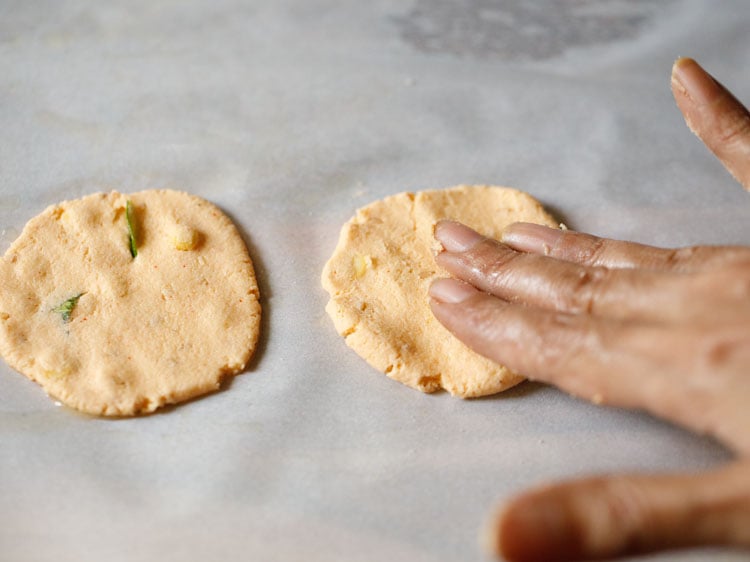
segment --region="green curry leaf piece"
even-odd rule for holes
[[[138,255],[137,247],[134,224],[134,208],[131,201],[127,199],[126,206],[126,216],[127,226],[129,238],[129,243],[131,256],[134,258]]]
[[[81,296],[86,293],[81,292],[77,295],[70,298],[63,302],[59,305],[51,310],[52,312],[59,313],[61,316],[64,323],[68,323],[70,320],[71,314]]]

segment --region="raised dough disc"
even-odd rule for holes
[[[518,190],[503,187],[462,185],[447,189],[398,194],[373,203],[357,211],[354,217],[343,226],[337,247],[322,271],[322,284],[330,296],[326,310],[348,345],[374,367],[393,379],[425,392],[432,392],[442,388],[454,395],[467,398],[494,394],[521,382],[522,377],[474,352],[452,335],[434,318],[429,307],[428,288],[434,279],[449,275],[435,264],[434,256],[439,247],[434,238],[435,223],[442,219],[451,219],[465,223],[486,236],[499,238],[504,227],[516,221],[532,222],[552,226],[558,225],[534,198]]]
[[[49,395],[78,410],[95,415],[128,415],[149,412],[165,404],[179,402],[218,389],[223,378],[242,370],[251,356],[259,334],[260,313],[259,296],[252,263],[243,240],[231,220],[214,205],[198,197],[172,190],[151,190],[125,195],[116,192],[96,194],[52,206],[31,220],[0,261],[0,352],[10,366],[39,383]],[[131,256],[125,202],[132,201],[138,256]],[[80,294],[67,319],[59,305]]]

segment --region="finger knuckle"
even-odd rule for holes
[[[720,145],[732,147],[741,144],[746,144],[750,143],[750,115],[745,114],[737,115],[736,114],[722,121],[717,140]]]
[[[482,258],[475,260],[472,270],[475,277],[485,279],[491,287],[495,287],[499,288],[504,287],[508,284],[509,277],[514,265],[518,260],[520,255],[514,252],[505,252],[501,253],[494,253],[491,259]]]
[[[480,339],[487,342],[492,346],[493,358],[528,377],[534,378],[562,374],[571,371],[571,363],[578,355],[572,342],[576,339],[569,336],[576,329],[571,323],[569,316],[562,313],[541,313],[524,305],[509,305],[501,317],[493,310],[484,307],[471,310],[472,332]]]
[[[610,270],[602,267],[595,267],[580,270],[573,282],[572,290],[568,292],[567,299],[566,308],[575,313],[595,314],[597,311],[597,306],[601,299],[603,294],[606,293],[610,284],[611,275]]]
[[[592,347],[591,339],[596,335],[592,332],[587,335],[581,333],[580,324],[573,315],[562,312],[546,314],[540,318],[535,328],[536,336],[536,361],[547,371],[563,376],[574,371],[573,367],[578,359],[583,355],[584,350]]]
[[[621,539],[624,544],[620,546],[626,549],[641,549],[647,546],[648,529],[652,529],[656,523],[655,516],[650,495],[638,481],[628,477],[612,477],[606,484],[606,492],[607,512],[610,522],[616,525],[622,530]]]
[[[605,239],[592,236],[585,236],[585,238],[574,239],[574,235],[572,234],[567,237],[570,241],[570,246],[566,253],[571,256],[577,262],[586,265],[594,265],[601,262],[607,249],[607,242]]]
[[[673,268],[678,268],[687,263],[694,261],[702,253],[704,249],[698,246],[691,246],[680,248],[672,249],[668,251],[665,257],[665,261],[667,265]]]

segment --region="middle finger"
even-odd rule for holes
[[[684,314],[688,280],[687,276],[656,271],[631,269],[614,269],[586,266],[541,255],[518,252],[499,242],[483,237],[467,227],[456,223],[441,223],[436,230],[436,236],[447,250],[437,255],[436,262],[452,275],[502,299],[574,314],[591,314],[619,319],[665,320]]]

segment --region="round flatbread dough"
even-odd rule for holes
[[[9,365],[40,384],[48,394],[73,408],[95,415],[122,416],[150,412],[163,405],[179,402],[217,389],[224,378],[243,370],[254,349],[259,334],[260,316],[259,294],[252,263],[243,240],[231,220],[214,205],[198,197],[172,190],[151,190],[125,195],[116,192],[96,194],[52,206],[31,220],[0,261],[0,352]],[[132,225],[136,256],[132,256],[129,231]]]
[[[434,226],[440,219],[451,219],[467,224],[486,236],[499,238],[503,229],[512,222],[522,221],[554,226],[558,225],[534,198],[515,189],[500,187],[463,185],[447,189],[397,194],[359,209],[354,217],[343,226],[337,247],[322,273],[322,284],[331,297],[326,309],[346,343],[370,364],[391,378],[425,392],[432,392],[442,388],[454,395],[466,398],[494,394],[517,384],[522,377],[474,352],[452,335],[434,318],[429,307],[428,290],[434,279],[449,275],[435,264],[434,254],[441,248],[434,238]]]

